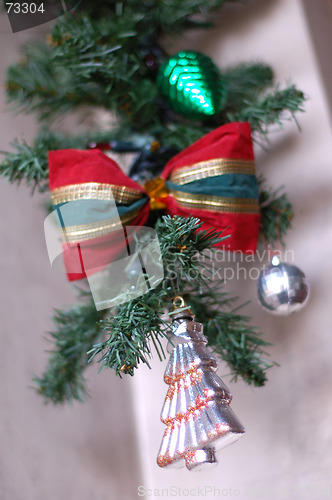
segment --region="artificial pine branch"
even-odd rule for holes
[[[31,146],[24,141],[20,142],[16,139],[11,145],[15,151],[11,152],[1,152],[5,157],[0,166],[0,175],[7,178],[10,182],[19,184],[23,181],[34,190],[37,189],[42,192],[47,189],[49,172],[48,169],[48,151],[52,150],[73,148],[76,149],[86,149],[88,144],[92,142],[101,142],[109,139],[109,135],[102,132],[88,133],[75,136],[71,136],[52,132],[45,128],[37,137]]]
[[[40,119],[45,120],[56,112],[58,114],[72,111],[78,105],[82,102],[82,95],[86,95],[86,89],[83,81],[79,86],[69,66],[65,66],[61,68],[54,64],[53,50],[50,46],[42,42],[27,45],[22,48],[21,60],[16,64],[9,66],[7,71],[6,86],[7,97],[9,102],[13,104],[14,108],[26,113],[33,112],[37,112]],[[91,99],[91,103],[94,103],[90,92]]]
[[[181,124],[177,117],[165,119],[165,114],[161,112],[162,104],[154,73],[150,72],[145,64],[141,47],[149,39],[157,39],[164,31],[175,9],[173,28],[178,25],[176,19],[184,19],[193,13],[204,12],[222,5],[222,1],[209,2],[203,7],[200,1],[195,2],[191,0],[180,6],[172,3],[155,2],[155,9],[132,2],[109,4],[110,16],[90,16],[83,8],[73,15],[69,14],[58,19],[54,25],[48,46],[43,43],[25,47],[23,61],[9,68],[7,80],[7,94],[10,101],[26,112],[37,112],[41,119],[72,111],[81,106],[101,106],[116,113],[123,122],[123,126],[129,125],[137,131],[155,132],[158,140],[167,139],[168,132],[162,133],[168,123]],[[224,111],[207,125],[200,125],[202,134],[217,126],[230,121],[249,121],[254,131],[265,136],[268,126],[275,124],[302,109],[303,94],[293,86],[261,95],[272,84],[273,76],[272,69],[264,63],[253,63],[222,70],[228,90],[228,102]],[[166,23],[159,24],[164,11],[168,12]],[[159,54],[158,64],[163,63],[163,56]],[[186,147],[188,141],[181,141]]]
[[[262,62],[255,62],[253,63],[243,63],[236,66],[225,69],[222,73],[223,79],[227,88],[228,95],[227,102],[227,109],[231,110],[239,108],[239,103],[244,103],[250,99],[255,98],[259,92],[261,92],[267,89],[273,85],[274,76],[272,67]]]
[[[90,360],[99,355],[100,368],[113,368],[117,374],[127,373],[132,375],[140,362],[148,364],[152,354],[151,343],[155,347],[159,356],[163,355],[160,339],[170,332],[170,324],[162,318],[166,310],[170,308],[172,299],[178,294],[184,296],[197,314],[197,320],[203,323],[209,340],[216,350],[229,365],[234,379],[240,376],[250,384],[263,385],[266,380],[265,370],[275,364],[266,360],[266,356],[262,348],[270,344],[261,339],[255,328],[249,325],[249,318],[229,309],[235,299],[219,291],[220,283],[212,285],[212,275],[206,265],[202,268],[200,258],[206,249],[211,249],[216,242],[221,240],[221,234],[215,231],[207,232],[195,232],[202,226],[198,219],[178,217],[163,217],[158,222],[156,227],[166,274],[164,281],[156,288],[144,295],[118,307],[116,312],[103,321],[104,333],[109,336],[107,340],[95,345],[90,352],[91,356]]]
[[[167,325],[163,319],[164,309],[160,300],[164,290],[158,290],[154,289],[144,296],[126,303],[119,307],[116,313],[103,321],[103,330],[105,335],[110,337],[105,341],[94,345],[92,349],[88,352],[91,361],[96,355],[101,354],[101,356],[98,360],[101,369],[106,368],[112,368],[120,377],[123,372],[134,376],[134,370],[141,361],[149,366],[149,359],[152,355],[151,348],[151,344],[153,344],[160,359],[164,353],[159,339],[164,336],[167,329]]]
[[[251,125],[253,132],[263,137],[267,135],[268,127],[272,125],[277,125],[282,126],[282,122],[291,118],[295,119],[295,112],[304,112],[303,105],[306,99],[305,95],[293,85],[289,85],[283,90],[276,89],[267,93],[262,96],[259,95],[250,99],[243,101],[241,108],[235,111],[226,111],[228,121],[248,121]]]
[[[293,217],[292,207],[287,197],[286,193],[280,193],[282,186],[276,190],[273,190],[269,188],[260,188],[260,197],[259,201],[260,205],[261,220],[260,227],[260,232],[267,244],[272,245],[279,242],[284,248],[285,244],[284,239],[288,230],[291,226],[291,221]]]
[[[169,123],[165,123],[163,127],[158,127],[154,132],[159,141],[163,144],[166,144],[170,147],[174,148],[179,151],[184,149],[192,144],[206,133],[212,130],[211,128],[196,123],[175,123],[171,122]]]
[[[56,312],[54,319],[56,329],[50,334],[53,344],[47,368],[41,377],[35,377],[38,392],[44,396],[45,400],[56,404],[77,400],[83,401],[87,393],[84,375],[88,362],[100,354],[99,363],[101,368],[113,368],[118,375],[127,374],[133,375],[140,362],[149,365],[149,360],[155,350],[161,360],[164,354],[160,340],[170,331],[170,323],[164,315],[169,308],[175,295],[182,294],[193,309],[198,321],[202,322],[210,344],[229,366],[234,379],[240,376],[249,384],[263,385],[266,380],[266,369],[273,366],[273,362],[268,361],[262,348],[270,344],[262,340],[256,330],[249,323],[249,318],[240,314],[233,306],[236,299],[219,290],[220,283],[211,284],[207,266],[202,273],[201,261],[205,251],[210,250],[215,243],[221,239],[220,233],[213,231],[205,231],[195,232],[202,226],[198,219],[190,218],[164,216],[158,222],[156,226],[165,268],[166,277],[157,288],[138,298],[121,305],[111,312],[97,312],[91,299],[88,304],[80,304],[69,310]],[[109,337],[101,342],[95,342],[105,336]]]
[[[50,339],[53,344],[47,367],[41,377],[35,377],[34,380],[36,384],[38,393],[42,395],[46,402],[52,402],[55,404],[61,404],[75,400],[83,401],[87,393],[86,384],[83,373],[87,365],[87,352],[90,348],[102,335],[102,333],[99,321],[102,317],[102,313],[97,311],[92,300],[85,304],[79,304],[68,310],[62,311],[56,309],[53,319],[56,329],[50,333]]]
[[[196,232],[202,225],[198,219],[190,218],[164,216],[156,222],[155,228],[157,233],[164,266],[165,277],[161,284],[144,295],[120,306],[103,322],[105,335],[109,335],[108,340],[98,344],[90,351],[91,361],[96,355],[101,354],[99,361],[101,368],[114,368],[117,374],[128,373],[132,375],[139,362],[148,363],[148,359],[151,355],[151,341],[154,345],[160,358],[160,353],[157,346],[167,330],[167,324],[162,318],[166,308],[171,304],[171,300],[178,294],[184,294],[188,288],[194,288],[198,294],[205,280],[200,268],[199,263],[194,257],[223,239],[220,232],[214,230]]]
[[[78,5],[77,11],[85,13],[94,18],[105,17],[110,19],[115,14],[119,16],[126,15],[127,11],[130,11],[131,15],[143,14],[142,25],[142,29],[149,30],[153,25],[159,34],[168,34],[173,36],[177,34],[181,34],[184,30],[199,26],[209,27],[213,26],[209,14],[213,11],[221,7],[226,3],[234,2],[240,0],[206,0],[203,2],[200,0],[169,0],[166,2],[162,0],[127,0],[123,1],[115,0],[105,0],[98,5],[98,9],[96,12],[96,3],[92,0],[85,0]]]
[[[6,155],[4,160],[0,165],[0,175],[8,178],[9,182],[20,184],[24,180],[27,185],[32,186],[33,192],[37,186],[41,192],[45,190],[48,177],[47,156],[47,152],[43,143],[35,142],[33,147],[29,146],[26,142],[19,143],[16,139],[11,145],[17,151],[11,152],[2,152],[0,153]]]
[[[219,0],[202,7],[201,3],[190,0],[186,4],[155,2],[155,9],[149,1],[149,9],[144,2],[131,2],[110,4],[108,15],[92,16],[86,12],[82,4],[74,16],[70,14],[60,17],[53,27],[51,35],[48,39],[49,45],[42,43],[27,46],[24,50],[22,61],[8,69],[7,92],[9,100],[16,103],[23,111],[38,112],[40,118],[44,119],[54,114],[69,112],[76,107],[84,105],[102,105],[125,116],[127,110],[130,109],[131,121],[138,129],[154,122],[156,106],[154,100],[158,93],[158,89],[143,61],[139,46],[149,36],[160,36],[170,26],[173,32],[179,24],[183,31],[183,20],[194,13],[201,13],[222,5],[224,1]]]

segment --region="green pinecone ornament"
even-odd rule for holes
[[[213,116],[221,111],[224,107],[226,103],[227,97],[226,87],[218,68],[209,57],[199,52],[189,51],[181,51],[168,59],[168,61],[160,67],[157,80],[162,93],[173,110],[182,115],[191,119],[197,119],[202,120]]]

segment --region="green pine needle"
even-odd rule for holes
[[[83,401],[87,394],[86,382],[83,374],[88,362],[87,351],[94,342],[101,337],[102,334],[99,321],[103,315],[96,311],[94,304],[91,300],[88,304],[80,304],[66,311],[56,310],[53,320],[56,328],[50,335],[50,339],[53,344],[50,354],[47,368],[42,376],[34,378],[38,393],[42,395],[46,402],[51,402],[55,404],[62,404],[74,400]]]
[[[202,255],[206,249],[213,250],[213,245],[222,239],[220,232],[214,231],[196,231],[202,226],[198,219],[178,217],[162,217],[156,226],[165,268],[166,278],[157,288],[138,298],[118,307],[115,312],[103,321],[103,331],[109,338],[90,349],[90,361],[99,355],[100,369],[112,368],[120,375],[126,373],[132,375],[140,362],[149,365],[149,359],[152,355],[151,342],[160,358],[164,355],[159,340],[170,332],[170,323],[163,319],[164,311],[170,309],[172,300],[176,295],[184,296],[197,315],[197,320],[203,323],[210,343],[231,368],[234,380],[240,376],[250,384],[263,385],[266,380],[265,370],[275,363],[266,360],[266,354],[261,348],[270,344],[262,340],[256,329],[250,326],[248,318],[230,309],[235,299],[220,291],[212,282],[206,267],[203,268],[197,255]]]
[[[272,246],[277,243],[280,243],[282,247],[285,247],[285,237],[290,227],[293,216],[292,206],[287,197],[286,193],[281,193],[282,187],[275,190],[268,188],[260,188],[260,195],[261,218],[260,229],[260,233],[266,243]]]

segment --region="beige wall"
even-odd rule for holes
[[[207,473],[190,473],[185,470],[160,470],[154,462],[164,428],[158,417],[167,390],[162,378],[166,362],[153,361],[153,371],[141,367],[134,379],[118,381],[110,372],[97,375],[95,366],[88,371],[92,399],[84,405],[60,408],[45,405],[29,386],[33,373],[40,373],[46,361],[44,332],[51,328],[51,309],[74,302],[74,297],[63,277],[52,273],[48,263],[43,236],[43,213],[39,196],[32,198],[24,187],[18,188],[1,181],[1,265],[0,456],[0,500],[7,500],[114,500],[137,498],[138,485],[160,491],[164,488],[219,488],[224,496],[234,496],[238,489],[243,498],[299,499],[314,498],[324,500],[332,496],[330,473],[332,467],[331,320],[331,281],[332,205],[331,132],[326,101],[300,0],[248,1],[247,5],[233,5],[223,11],[214,31],[206,34],[192,33],[187,41],[181,41],[180,47],[202,50],[213,57],[220,66],[257,57],[274,65],[277,80],[293,79],[310,97],[306,105],[306,113],[299,117],[303,134],[298,133],[293,123],[287,124],[285,131],[272,134],[269,153],[256,148],[257,170],[264,173],[273,187],[284,184],[293,203],[296,216],[287,240],[288,248],[294,251],[296,264],[305,271],[312,285],[311,299],[305,310],[291,318],[276,318],[260,310],[255,299],[255,281],[249,280],[228,283],[227,289],[240,293],[242,300],[253,299],[246,310],[264,333],[264,337],[275,344],[271,351],[272,358],[282,365],[270,371],[268,385],[260,390],[248,387],[243,383],[231,384],[225,375],[224,380],[234,393],[233,408],[248,430],[245,437],[220,453],[218,467]],[[31,118],[5,113],[4,98],[1,94],[0,149],[7,149],[11,139],[23,133],[27,140],[34,136],[36,126]],[[32,31],[11,35],[6,17],[0,17],[1,63],[1,84],[6,66],[17,56],[17,46],[32,36]],[[228,369],[220,362],[219,375],[224,376]],[[218,498],[217,493],[206,494],[205,498]]]

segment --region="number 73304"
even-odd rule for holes
[[[11,11],[11,13],[18,14],[33,14],[38,12],[43,13],[45,12],[44,5],[43,3],[42,3],[38,5],[35,3],[26,3],[28,2],[22,3],[23,4],[17,2],[13,3],[7,3],[6,1],[6,10],[8,15]]]

